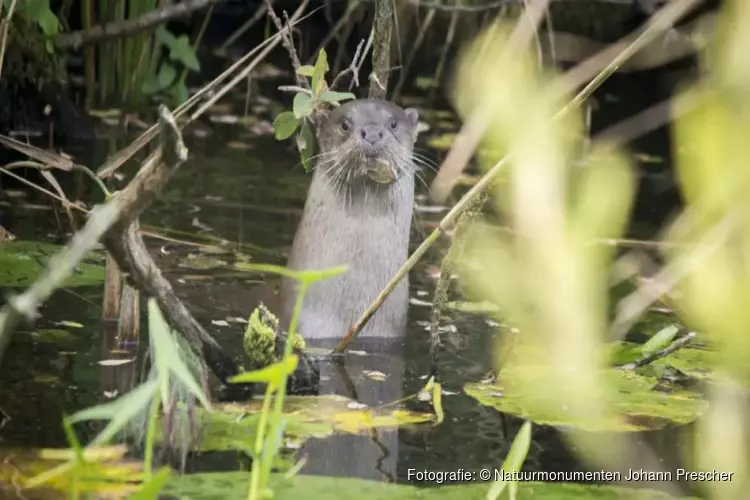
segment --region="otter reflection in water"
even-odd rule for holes
[[[349,102],[332,111],[317,133],[320,150],[300,225],[295,235],[287,266],[296,270],[329,268],[346,264],[349,270],[338,276],[312,285],[305,296],[298,329],[308,343],[331,347],[341,338],[407,259],[414,198],[415,164],[413,158],[413,149],[417,134],[418,112],[412,109],[403,109],[388,101],[358,100]],[[348,355],[344,365],[320,362],[320,394],[341,394],[372,407],[401,399],[404,367],[403,348],[408,306],[408,281],[405,277],[360,332],[354,347],[369,353],[363,357]],[[308,441],[301,451],[309,460],[302,472],[389,480],[396,477],[398,430],[381,430],[361,435],[336,435],[325,439]],[[287,326],[298,290],[294,281],[282,280],[280,317]],[[376,370],[387,374],[384,381],[371,380],[362,373],[367,370]]]

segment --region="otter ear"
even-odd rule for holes
[[[406,110],[405,108],[405,113],[409,121],[412,126],[417,126],[419,118],[419,114],[417,110],[413,108],[407,108]]]

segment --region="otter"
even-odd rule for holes
[[[418,112],[413,109],[404,109],[388,101],[361,99],[347,102],[332,111],[318,127],[317,134],[320,152],[317,156],[312,179],[301,220],[294,238],[286,266],[292,270],[319,269],[348,265],[348,271],[335,277],[312,284],[305,295],[297,330],[305,339],[322,339],[341,338],[407,259],[414,197],[415,164],[412,157],[417,134]],[[408,303],[408,279],[404,278],[360,332],[359,337],[399,338],[405,334]],[[298,290],[297,282],[284,278],[280,284],[280,315],[283,323],[288,327]]]

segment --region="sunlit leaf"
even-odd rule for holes
[[[501,469],[505,473],[519,472],[528,454],[531,441],[531,421],[526,421],[523,425],[514,439],[510,449]],[[498,498],[509,484],[504,473],[503,476],[499,477],[490,488],[486,496],[487,500],[494,500]]]
[[[649,356],[667,347],[673,340],[679,331],[679,327],[675,325],[669,325],[650,338],[641,348],[641,352],[644,357]]]
[[[326,91],[320,94],[320,98],[322,101],[333,103],[352,99],[356,99],[356,97],[353,93],[349,92]]]
[[[282,378],[293,373],[297,366],[298,362],[298,355],[292,355],[287,358],[259,370],[241,373],[232,377],[228,381],[231,383],[243,383],[264,382],[271,385],[272,390],[275,390]]]
[[[320,95],[325,86],[325,75],[329,68],[327,60],[327,55],[324,49],[321,49],[316,60],[312,76],[312,87],[314,96]]]
[[[314,73],[314,67],[311,65],[303,65],[298,68],[297,73],[303,76],[310,77],[312,77]]]
[[[70,423],[92,420],[106,420],[110,421],[104,429],[93,439],[92,444],[97,445],[107,443],[150,405],[151,401],[157,395],[158,385],[157,380],[151,380],[137,387],[121,397],[113,401],[77,412],[69,417]]]
[[[432,389],[432,405],[435,411],[437,419],[438,424],[442,423],[444,419],[444,414],[442,406],[442,389],[440,383],[434,382]]]
[[[176,343],[155,299],[151,297],[148,302],[149,328],[149,334],[154,355],[163,401],[168,401],[169,382],[168,373],[175,375],[184,385],[186,389],[198,399],[204,407],[210,407],[210,403],[188,368],[183,361]]]
[[[138,492],[130,496],[128,500],[154,500],[158,498],[171,474],[171,470],[167,467],[162,467],[156,474],[152,476],[151,480],[144,484]]]

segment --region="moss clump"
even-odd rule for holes
[[[251,314],[243,339],[243,346],[248,363],[248,370],[256,370],[272,364],[281,358],[280,353],[283,349],[283,342],[285,338],[281,333],[279,319],[261,303]],[[302,336],[296,335],[293,341],[293,346],[296,351],[304,350],[306,345]]]

